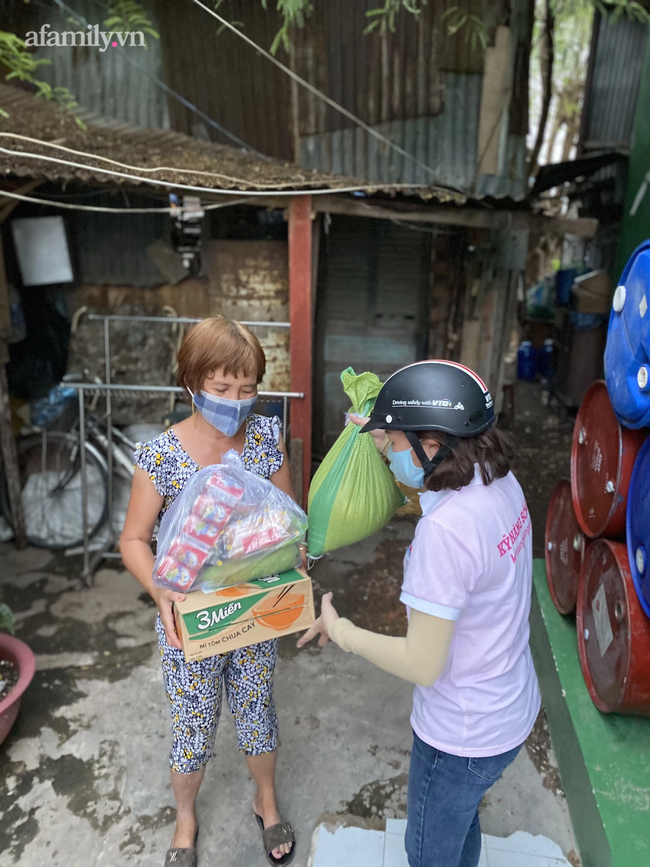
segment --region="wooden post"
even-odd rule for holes
[[[300,502],[306,507],[311,470],[312,438],[312,231],[311,195],[292,196],[289,208],[289,300],[291,391],[304,393],[304,398],[292,399],[290,412],[291,440],[301,440],[302,460],[302,480],[296,493]]]
[[[8,341],[11,327],[10,320],[10,304],[5,272],[1,234],[0,237],[0,444],[13,522],[15,544],[20,550],[28,546],[21,497],[21,490],[16,445],[12,429],[10,403],[5,367],[9,360]]]

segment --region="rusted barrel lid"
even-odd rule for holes
[[[546,571],[549,589],[556,608],[563,614],[571,614],[575,610],[579,578],[585,551],[585,537],[575,515],[572,499],[570,481],[561,479],[551,495],[546,520],[545,547]]]
[[[622,427],[615,416],[604,381],[595,381],[588,390],[577,415],[573,436],[571,460],[571,484],[573,501],[577,519],[584,533],[591,539],[602,535],[616,539],[624,539],[627,495],[635,458],[647,434],[647,430],[629,430]]]
[[[606,713],[616,712],[650,716],[650,621],[642,610],[635,591],[630,571],[626,544],[599,538],[589,546],[583,565],[577,604],[577,626],[580,661],[587,688],[596,707]]]

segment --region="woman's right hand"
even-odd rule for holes
[[[178,649],[182,649],[182,645],[177,633],[175,621],[173,613],[173,602],[181,602],[185,600],[185,595],[176,591],[155,587],[151,594],[157,606],[165,633],[167,642],[170,646]]]
[[[369,432],[373,438],[378,449],[382,446],[386,437],[386,432],[383,430],[374,430]],[[351,413],[349,416],[350,422],[362,427],[369,421],[369,418],[365,418],[361,416]]]

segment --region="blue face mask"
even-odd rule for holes
[[[410,449],[398,452],[394,452],[391,444],[388,450],[387,455],[390,465],[391,470],[396,479],[406,486],[416,489],[421,489],[424,485],[424,468],[416,466],[413,462],[411,455],[412,449]]]
[[[195,406],[207,422],[228,437],[234,436],[241,427],[246,418],[250,415],[257,401],[257,396],[244,400],[232,400],[220,397],[202,391],[199,395],[192,395]]]

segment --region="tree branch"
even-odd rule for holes
[[[553,67],[554,61],[554,40],[555,18],[551,0],[546,0],[546,10],[544,34],[545,51],[542,55],[541,65],[543,93],[542,106],[538,130],[535,144],[531,153],[528,168],[528,177],[534,176],[537,172],[539,155],[543,144],[550,108],[552,97]]]

